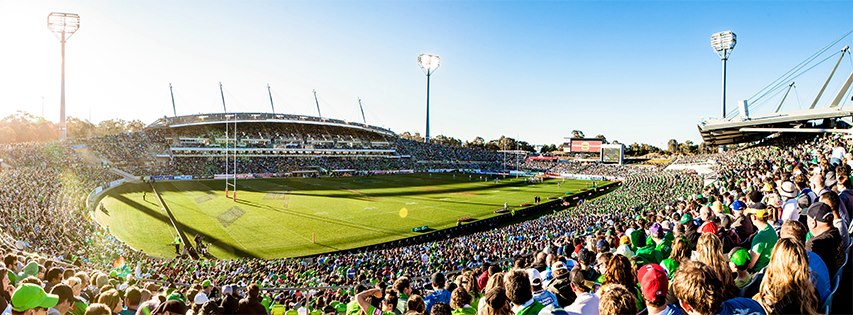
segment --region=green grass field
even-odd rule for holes
[[[442,229],[455,226],[458,218],[465,216],[481,219],[495,216],[494,210],[502,208],[506,201],[512,208],[519,209],[522,203],[532,203],[536,194],[546,201],[548,196],[557,196],[586,190],[588,181],[567,180],[558,187],[559,180],[547,180],[543,183],[529,184],[523,179],[508,178],[498,182],[477,180],[476,174],[471,181],[467,174],[413,174],[363,177],[266,179],[238,180],[237,202],[225,198],[223,180],[157,182],[156,186],[177,220],[184,225],[187,236],[191,238],[198,232],[205,236],[212,254],[221,259],[241,257],[273,258],[302,256],[347,249],[421,235],[411,231],[413,227],[427,225],[432,229]],[[148,184],[133,183],[121,186],[107,192],[101,202],[96,211],[96,220],[110,228],[111,233],[131,246],[153,256],[174,257],[174,247],[169,245],[176,235]],[[142,191],[149,191],[144,201]]]

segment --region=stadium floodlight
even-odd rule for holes
[[[711,45],[720,57],[722,62],[722,118],[726,119],[726,62],[736,44],[736,34],[731,31],[723,31],[711,35]]]
[[[435,55],[427,54],[422,54],[418,56],[418,63],[425,73],[427,78],[426,110],[426,122],[425,139],[425,143],[429,143],[430,134],[429,125],[429,105],[430,83],[430,77],[433,72],[438,68],[440,64],[440,60],[439,56]]]
[[[55,34],[60,41],[61,45],[61,84],[60,107],[60,140],[66,140],[67,134],[65,111],[65,42],[80,28],[80,18],[78,14],[70,13],[65,13],[53,12],[48,15],[47,19],[48,29]]]

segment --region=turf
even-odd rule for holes
[[[214,256],[223,259],[242,257],[274,258],[304,256],[370,245],[418,235],[411,228],[426,225],[433,229],[442,229],[455,226],[458,218],[465,216],[480,219],[495,216],[494,210],[502,208],[505,202],[512,208],[519,209],[523,203],[532,203],[535,195],[541,196],[544,202],[549,197],[586,190],[589,181],[567,180],[558,185],[559,180],[547,180],[543,183],[531,184],[522,179],[503,179],[498,182],[479,180],[479,175],[456,174],[412,174],[362,177],[263,179],[238,180],[237,202],[224,198],[224,181],[216,180],[159,182],[155,185],[177,220],[184,225],[187,236],[191,238],[197,233],[204,235]],[[111,233],[131,246],[148,254],[161,257],[174,257],[174,247],[170,245],[176,234],[147,184],[134,183],[121,186],[107,192],[95,214],[98,221],[109,227]],[[144,199],[142,191],[148,191]]]

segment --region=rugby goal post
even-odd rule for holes
[[[237,186],[236,187],[237,159],[237,122],[236,115],[232,115],[226,114],[225,117],[225,183],[225,194],[226,198],[230,198],[236,202]],[[229,117],[234,117],[233,127],[229,135]],[[233,140],[231,136],[231,135],[233,135]]]

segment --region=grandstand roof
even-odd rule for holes
[[[697,126],[704,142],[710,145],[724,145],[756,141],[783,130],[793,131],[805,127],[810,127],[810,121],[828,121],[832,122],[845,117],[853,117],[853,110],[840,108],[821,108],[784,113],[775,113],[761,116],[745,117],[737,117],[729,119],[716,119],[704,121]],[[831,128],[835,127],[834,122],[823,126]]]
[[[218,124],[224,124],[226,121],[230,123],[274,123],[297,124],[310,124],[348,128],[377,133],[389,136],[397,136],[394,132],[389,129],[365,124],[323,117],[300,115],[268,113],[210,113],[206,114],[201,114],[169,117],[165,117],[158,119],[145,128],[175,128],[191,126]]]

